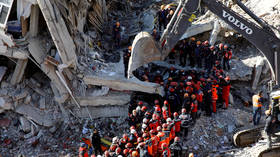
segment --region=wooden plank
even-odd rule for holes
[[[30,33],[31,37],[36,37],[38,33],[39,21],[39,12],[40,14],[39,6],[37,5],[32,5],[31,9],[30,24]]]
[[[20,83],[22,81],[23,77],[28,61],[28,59],[23,59],[25,60],[18,60],[17,63],[16,67],[12,76],[11,83],[13,85]]]

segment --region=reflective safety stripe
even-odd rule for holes
[[[259,101],[260,96],[258,95],[254,95],[253,98],[252,102],[253,100],[253,106],[256,107],[262,107],[262,105]]]

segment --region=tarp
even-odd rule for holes
[[[31,13],[31,9],[32,3],[30,1],[24,0],[17,0],[17,17],[18,21],[20,21],[20,17],[23,16],[24,18],[25,19],[29,17]]]

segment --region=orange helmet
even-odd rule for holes
[[[164,105],[168,105],[168,101],[166,99],[164,102]]]
[[[196,40],[195,37],[191,37],[191,39],[190,37],[191,41],[195,41]]]
[[[197,41],[196,44],[199,45],[201,44],[201,41]]]
[[[133,151],[132,153],[132,157],[138,157],[139,153],[137,151]]]
[[[123,154],[126,155],[130,152],[129,151],[128,149],[124,149]]]
[[[132,46],[128,46],[128,50],[132,51],[130,50],[132,50]]]
[[[176,117],[178,116],[178,113],[176,112],[174,112],[173,116]]]

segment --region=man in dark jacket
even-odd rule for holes
[[[182,155],[182,146],[181,146],[179,137],[175,137],[174,142],[174,143],[170,145],[171,152],[172,152],[174,157],[181,157]]]
[[[101,155],[102,154],[101,145],[101,138],[97,129],[94,129],[94,131],[92,135],[92,144],[94,148],[95,153],[96,155],[100,154]]]
[[[166,20],[167,13],[165,9],[165,6],[163,5],[161,5],[161,10],[159,10],[157,14],[158,16],[159,31],[163,30],[162,29],[163,26],[165,30],[166,26],[165,28]]]

